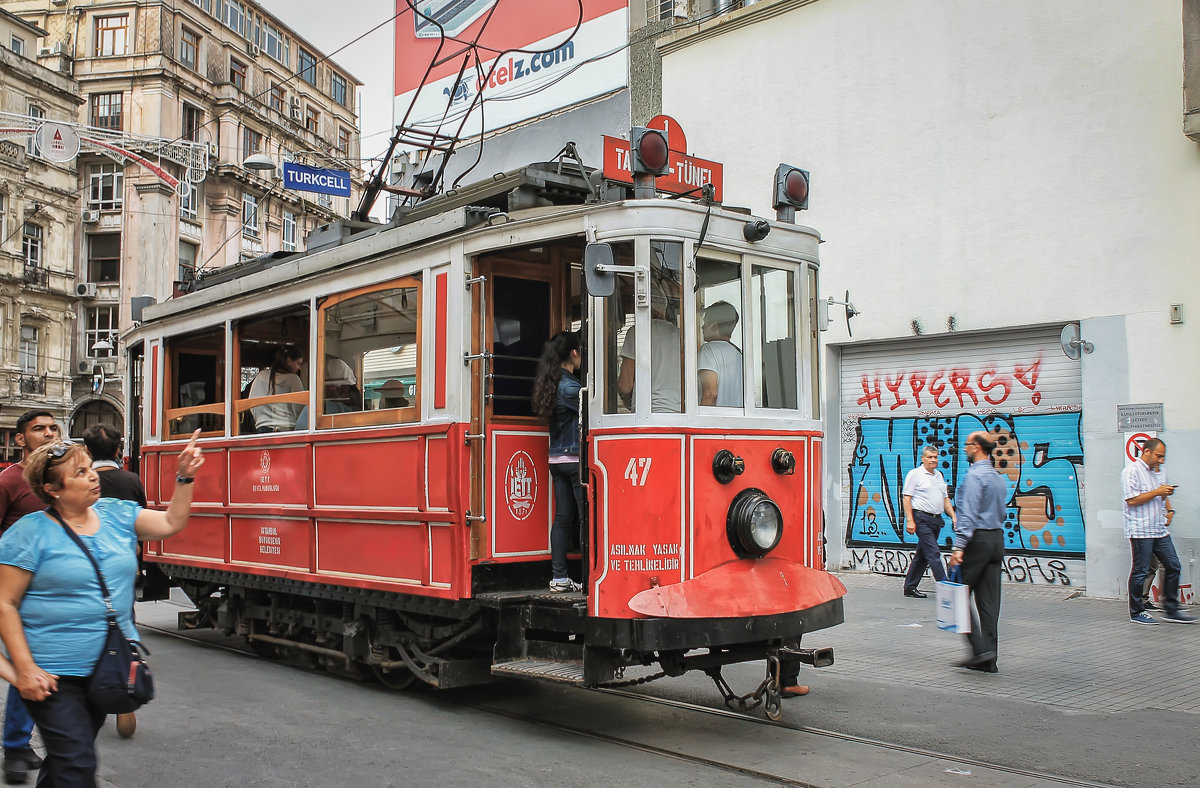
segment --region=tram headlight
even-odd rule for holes
[[[775,548],[781,539],[783,527],[783,518],[780,509],[764,491],[749,487],[737,495],[729,507],[727,518],[727,534],[734,552],[740,557],[761,557]]]

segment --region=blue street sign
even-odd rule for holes
[[[351,180],[349,171],[315,168],[288,162],[283,163],[283,180],[284,188],[347,197],[351,196]]]

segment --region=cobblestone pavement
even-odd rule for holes
[[[1200,644],[1200,624],[1146,626],[1129,622],[1126,601],[1090,598],[1067,586],[1007,585],[1003,588],[999,641],[998,675],[948,669],[948,663],[968,654],[964,637],[936,629],[933,581],[927,577],[921,585],[928,599],[915,599],[902,596],[902,578],[868,573],[844,572],[837,575],[847,587],[845,624],[820,632],[820,645],[833,645],[837,664],[822,670],[836,674],[1052,705],[1058,708],[1083,711],[1165,710],[1200,714],[1200,661],[1194,657]]]

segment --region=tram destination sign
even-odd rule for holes
[[[1147,404],[1117,404],[1117,429],[1124,432],[1137,431],[1160,431],[1164,429],[1163,403],[1151,403]]]
[[[720,202],[722,198],[723,169],[721,164],[685,154],[672,149],[669,153],[670,173],[657,178],[655,185],[659,191],[676,194],[691,192],[699,193],[699,189],[710,182],[715,186],[715,200]],[[603,174],[606,179],[627,183],[633,183],[630,165],[630,141],[603,135]]]
[[[351,193],[351,177],[349,171],[330,169],[315,168],[286,161],[283,165],[283,184],[286,189],[319,193],[336,196],[349,197]]]

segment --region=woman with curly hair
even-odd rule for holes
[[[582,366],[578,333],[561,332],[546,342],[539,360],[532,396],[532,409],[549,427],[549,468],[554,489],[555,513],[551,531],[552,578],[548,587],[553,593],[580,592],[583,586],[570,578],[567,565],[567,555],[571,540],[570,531],[572,524],[583,524],[583,500],[579,463],[580,435],[578,420],[581,383],[573,375]]]

